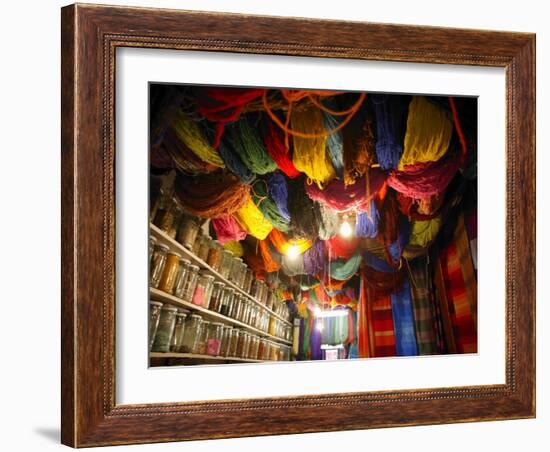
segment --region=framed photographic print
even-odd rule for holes
[[[87,5],[62,8],[62,443],[77,447],[523,418],[535,417],[535,40],[533,34]]]

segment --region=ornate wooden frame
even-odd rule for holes
[[[62,8],[62,443],[75,447],[370,428],[535,417],[535,34],[350,22],[86,5],[74,5]],[[115,405],[115,357],[114,342],[115,290],[114,123],[115,49],[119,47],[141,47],[307,56],[504,67],[506,71],[507,140],[506,149],[506,384],[500,385],[239,400],[123,406]]]

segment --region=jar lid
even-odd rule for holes
[[[178,311],[178,308],[175,307],[171,305],[167,304],[165,304],[162,309],[164,310],[173,311]]]
[[[202,316],[201,316],[197,314],[193,314],[189,317],[192,318],[197,319],[201,319],[202,321]]]
[[[218,286],[224,287],[225,285],[224,283],[220,281],[217,281],[213,283],[213,285]]]
[[[167,253],[173,255],[179,258],[181,258],[181,254],[180,253],[175,251],[171,251],[170,253]]]
[[[163,306],[163,303],[158,301],[150,301],[150,305],[159,306]]]
[[[189,259],[183,258],[182,257],[181,262],[186,265],[191,265],[191,261]]]
[[[187,313],[180,310],[178,310],[177,316],[180,317],[186,318],[187,317]]]
[[[158,247],[164,250],[169,250],[169,246],[165,244],[161,243],[157,244]]]
[[[196,271],[198,272],[200,268],[199,267],[199,266],[192,264],[191,263],[190,268],[192,271]]]
[[[151,236],[150,235],[149,240],[155,242],[158,240],[157,237],[153,236]]]
[[[224,324],[220,322],[211,322],[211,325],[218,326],[224,326]]]
[[[202,275],[201,273],[201,276],[209,280],[214,280],[214,276],[207,274],[203,273]]]

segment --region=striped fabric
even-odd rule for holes
[[[429,355],[438,353],[439,349],[437,342],[436,330],[437,326],[437,316],[434,310],[432,296],[430,291],[431,285],[431,275],[428,265],[428,261],[425,255],[412,260],[408,263],[410,278],[411,291],[418,353],[421,355]]]
[[[395,334],[396,352],[398,356],[414,356],[418,355],[418,349],[416,340],[415,325],[411,295],[411,290],[408,278],[404,278],[403,283],[399,289],[392,291],[390,295]]]
[[[444,286],[439,292],[445,292],[442,302],[446,300],[454,334],[455,348],[457,353],[477,353],[477,283],[463,217],[461,216],[457,223],[452,242],[441,252],[439,257],[441,274],[440,281]]]
[[[376,292],[372,289],[368,289],[369,297],[369,302],[372,312],[372,327],[374,339],[374,357],[381,357],[396,356],[396,343],[392,311],[391,298],[389,293],[384,293]]]

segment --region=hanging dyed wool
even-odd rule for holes
[[[357,271],[361,262],[361,254],[357,253],[347,260],[337,260],[329,262],[329,272],[331,278],[342,281],[350,279]]]
[[[208,142],[202,131],[196,123],[186,115],[183,111],[179,110],[176,114],[173,120],[172,125],[179,139],[193,152],[202,160],[218,167],[223,167],[225,166],[223,161],[218,153]]]
[[[430,196],[425,198],[414,199],[398,192],[397,197],[400,211],[410,219],[423,221],[430,220],[438,216],[439,212],[444,200],[444,194]]]
[[[356,180],[366,174],[375,160],[375,142],[371,117],[368,109],[369,105],[365,102],[350,122],[343,130],[344,173],[344,179],[345,185],[355,184]]]
[[[432,294],[430,289],[431,283],[431,277],[429,268],[428,259],[424,257],[421,257],[408,262],[408,266],[410,278],[411,290],[416,336],[419,355],[426,355],[438,353],[435,326],[435,314],[431,298]]]
[[[406,218],[400,215],[398,222],[398,236],[395,242],[392,243],[386,248],[388,261],[395,266],[400,265],[402,255],[409,241],[410,235],[410,225]]]
[[[233,150],[231,145],[228,140],[221,140],[218,147],[218,151],[227,168],[240,179],[243,183],[248,184],[252,183],[256,177],[254,173],[248,169],[248,168],[242,161],[238,154]]]
[[[260,210],[267,221],[275,228],[283,232],[287,232],[289,228],[289,220],[282,216],[275,202],[269,197],[267,191],[268,189],[266,180],[260,179],[253,184],[252,191],[252,196],[254,203]]]
[[[338,130],[327,137],[327,147],[330,158],[337,177],[342,178],[344,174],[343,145],[343,140],[341,131]],[[324,126],[327,130],[331,130],[337,127],[340,121],[336,117],[325,111],[323,113]]]
[[[408,279],[405,277],[402,284],[398,290],[394,290],[390,293],[396,341],[396,352],[397,356],[414,356],[418,355],[418,349],[416,339],[415,325],[411,297],[411,291]]]
[[[324,270],[325,254],[325,242],[321,240],[316,240],[312,247],[304,252],[304,270],[306,274],[311,275],[316,275]]]
[[[373,238],[378,235],[378,229],[379,213],[374,199],[372,199],[368,211],[364,212],[358,212],[356,216],[355,232],[355,236],[360,237],[366,237]]]
[[[379,257],[367,251],[363,251],[363,263],[376,271],[381,272],[395,272],[395,268]]]
[[[273,122],[269,121],[265,127],[266,131],[263,138],[268,153],[283,173],[290,178],[294,178],[302,174],[296,168],[289,153],[289,150],[284,141],[283,133]]]
[[[271,248],[267,239],[258,241],[260,253],[264,263],[266,272],[270,273],[278,271],[281,267],[281,257],[276,255],[276,254]]]
[[[312,241],[317,238],[319,227],[318,220],[320,217],[319,204],[311,200],[305,193],[305,182],[302,177],[289,181],[289,191],[290,195],[288,201],[288,207],[291,219],[290,228],[292,235],[297,238],[304,238]]]
[[[344,238],[339,235],[337,235],[325,241],[325,243],[328,255],[332,258],[339,258],[348,259],[355,254],[360,243],[360,239],[358,237]]]
[[[367,212],[370,207],[370,200],[383,188],[386,176],[385,173],[376,168],[369,171],[368,180],[368,188],[366,178],[360,178],[353,184],[346,186],[343,180],[333,180],[322,190],[314,185],[306,185],[306,192],[309,198],[322,204],[338,212],[344,212],[354,209]]]
[[[378,271],[366,265],[364,268],[366,278],[365,281],[367,285],[378,292],[388,292],[393,290],[400,284],[403,279],[404,274],[401,267],[393,272]]]
[[[236,219],[247,233],[260,240],[264,240],[266,238],[273,228],[270,222],[265,219],[261,211],[257,207],[251,198],[248,196],[245,200],[245,204],[234,213]]]
[[[362,358],[366,358],[375,356],[374,351],[374,339],[371,333],[372,331],[372,325],[373,313],[371,309],[373,303],[369,303],[368,290],[365,279],[366,279],[363,271],[361,270],[359,290],[359,296],[357,308],[357,349],[358,357]]]
[[[293,155],[293,163],[298,170],[304,173],[321,188],[332,179],[336,176],[329,156],[326,151],[326,145],[327,137],[321,134],[327,134],[323,124],[323,116],[321,112],[318,108],[312,106],[293,110],[291,114],[291,124],[293,129],[306,134],[321,135],[313,138],[305,138],[294,136],[293,141],[294,148]]]
[[[232,252],[233,255],[238,257],[242,257],[244,253],[244,250],[242,245],[241,242],[234,240],[230,240],[232,241],[228,241],[222,246],[226,249]]]
[[[209,173],[219,168],[218,167],[202,160],[179,138],[172,127],[168,127],[164,133],[161,148],[168,153],[177,168],[184,173],[192,175]],[[151,159],[153,163],[155,153],[151,153],[152,155]]]
[[[253,119],[248,115],[243,117],[236,123],[228,127],[228,138],[233,147],[243,162],[253,173],[263,175],[277,170],[277,165],[266,151],[258,131],[258,127],[253,123]]]
[[[385,197],[382,202],[379,212],[380,212],[378,227],[380,240],[385,244],[389,245],[397,240],[399,233],[399,221],[400,213],[398,204],[396,198],[395,192],[388,190]]]
[[[409,106],[409,111],[407,123],[407,129],[404,141],[404,150],[400,160],[398,169],[402,170],[408,165],[437,161],[447,152],[453,131],[453,125],[446,112],[442,109],[422,96],[414,96]]]
[[[175,191],[178,198],[184,209],[191,214],[208,218],[216,218],[222,216],[231,214],[235,212],[248,202],[252,203],[249,195],[250,187],[239,182],[238,178],[229,173],[217,172],[202,176],[191,177],[178,173],[175,180]]]
[[[271,198],[276,204],[280,214],[285,220],[290,221],[290,214],[288,210],[288,190],[287,183],[285,178],[282,174],[278,172],[270,173],[267,177],[268,193]]]
[[[339,231],[340,223],[338,215],[336,212],[322,204],[318,204],[319,209],[315,211],[318,216],[317,220],[318,228],[318,237],[322,240],[326,240],[336,235]]]
[[[253,273],[256,279],[264,281],[266,280],[266,272],[265,268],[264,263],[261,257],[253,252],[248,246],[243,256],[243,261],[249,266]]]
[[[239,117],[245,105],[251,101],[262,96],[265,90],[261,89],[239,88],[200,87],[196,89],[196,96],[197,110],[200,115],[211,121],[216,123],[216,131],[214,139],[214,147],[217,148],[224,130],[225,124],[236,121]]]
[[[305,239],[296,239],[290,240],[281,232],[274,228],[269,234],[269,238],[271,242],[275,247],[278,253],[282,255],[286,255],[290,247],[292,246],[296,247],[298,254],[302,254],[303,253],[312,246],[312,241]]]
[[[429,196],[438,195],[443,193],[452,180],[459,168],[460,162],[458,155],[448,155],[436,162],[422,163],[408,166],[402,171],[391,171],[387,180],[389,186],[395,190],[411,198],[425,198]]]
[[[403,152],[403,143],[406,127],[408,107],[410,100],[409,96],[379,94],[371,94],[371,98],[376,120],[376,141],[375,148],[378,162],[383,170],[387,170],[396,168]]]
[[[247,234],[238,223],[232,215],[226,215],[218,218],[213,218],[211,222],[214,230],[216,234],[216,239],[222,244],[232,240],[239,241],[243,240]]]
[[[425,248],[434,241],[440,229],[441,225],[441,217],[436,217],[430,220],[422,221],[417,220],[412,222],[411,227],[411,232],[409,241],[409,245],[416,246],[424,247]]]

